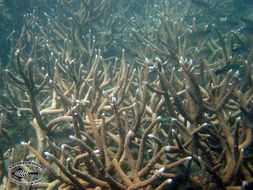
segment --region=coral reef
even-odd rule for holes
[[[208,18],[198,19],[203,13],[199,8],[215,13],[215,7],[219,10],[225,5],[216,1],[209,5],[199,1],[160,1],[156,4],[152,1],[142,1],[85,0],[75,1],[59,0],[55,8],[39,16],[36,10],[24,16],[24,24],[19,36],[11,35],[12,47],[8,68],[2,72],[2,81],[6,95],[1,101],[0,130],[0,137],[11,144],[10,150],[0,150],[1,161],[0,171],[3,178],[2,189],[12,189],[16,187],[8,179],[5,165],[23,160],[35,160],[47,168],[44,181],[32,185],[36,188],[47,189],[171,189],[224,189],[228,190],[245,189],[252,185],[253,166],[251,146],[253,123],[253,95],[251,66],[253,47],[246,45],[245,38],[249,41],[250,35],[246,36],[235,30],[224,33],[220,23],[206,25]],[[21,144],[12,141],[10,130],[11,117],[24,119],[27,131],[32,131],[23,137]],[[225,15],[233,14],[233,10],[228,10]],[[194,5],[197,10],[190,10]],[[209,19],[215,23],[214,18]]]

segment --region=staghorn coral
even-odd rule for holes
[[[252,181],[252,156],[250,152],[252,135],[250,121],[246,119],[251,113],[252,92],[250,66],[251,58],[232,54],[229,37],[235,35],[230,33],[222,35],[216,26],[211,26],[215,33],[207,41],[206,28],[193,17],[190,23],[181,17],[189,12],[189,3],[182,9],[182,3],[172,2],[176,5],[171,8],[165,0],[150,12],[151,1],[146,3],[142,12],[134,18],[123,17],[130,13],[123,11],[122,2],[104,1],[95,2],[91,1],[78,1],[78,5],[70,1],[59,1],[54,11],[44,14],[45,21],[36,17],[36,12],[25,16],[25,23],[13,49],[10,64],[5,74],[7,79],[4,83],[9,96],[1,106],[2,114],[11,114],[26,117],[36,134],[31,143],[24,142],[20,143],[27,152],[26,159],[35,159],[48,168],[46,173],[47,179],[40,183],[34,184],[35,187],[46,189],[161,189],[171,188],[184,189],[190,188],[201,189],[237,189],[246,188]],[[221,64],[225,65],[235,62],[243,69],[247,68],[248,76],[247,80],[240,77],[237,71],[231,70],[226,73],[215,75],[214,68]],[[159,21],[154,27],[140,28],[144,23],[138,19],[143,13],[145,17],[148,13],[156,15]],[[203,39],[193,39],[194,32],[204,32]],[[1,134],[9,130],[1,124]],[[108,17],[110,9],[119,11]],[[13,188],[6,178],[4,186]],[[11,157],[15,157],[13,148]],[[135,6],[132,2],[127,6]],[[207,56],[202,54],[208,50]]]

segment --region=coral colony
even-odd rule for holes
[[[249,189],[253,182],[253,158],[251,145],[253,124],[252,52],[253,48],[246,45],[247,35],[237,30],[223,31],[227,20],[223,16],[222,25],[206,15],[212,11],[216,17],[215,9],[222,9],[223,4],[218,1],[167,1],[129,1],[102,0],[98,1],[82,0],[73,1],[59,0],[53,9],[41,14],[36,10],[24,15],[24,24],[20,33],[16,32],[10,36],[12,47],[8,65],[3,73],[2,78],[6,94],[4,104],[1,100],[1,136],[8,136],[9,128],[4,124],[13,122],[10,118],[24,118],[27,131],[33,131],[33,136],[22,139],[21,146],[18,142],[0,156],[6,165],[23,160],[33,160],[47,168],[43,180],[32,185],[38,189],[79,189],[143,190],[182,189],[217,189],[232,190]],[[5,166],[1,165],[2,189],[26,189],[26,186],[17,186],[9,181]],[[132,16],[130,8],[136,7],[141,9]],[[238,48],[242,48],[243,43],[244,53],[237,53]],[[17,146],[22,149],[22,157],[17,152]],[[207,23],[207,18],[214,23]]]

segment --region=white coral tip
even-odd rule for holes
[[[49,156],[52,155],[48,152],[44,152],[45,156]]]
[[[27,142],[21,141],[21,145],[25,145],[23,146],[28,145],[30,144],[30,141]]]
[[[64,149],[66,145],[67,144],[62,144],[61,147],[61,149]]]
[[[159,173],[163,173],[165,169],[164,167],[160,168],[158,171]]]
[[[69,138],[72,140],[74,140],[75,137],[73,135],[69,135]]]
[[[166,151],[170,151],[171,147],[170,145],[166,146],[165,149]]]

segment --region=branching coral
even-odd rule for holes
[[[80,2],[78,7],[71,1],[60,1],[56,9],[43,15],[47,21],[38,19],[34,14],[27,15],[25,24],[13,50],[9,67],[6,71],[9,80],[5,81],[6,90],[11,94],[17,94],[16,100],[9,99],[8,103],[1,106],[2,113],[27,114],[36,135],[36,142],[30,144],[22,141],[22,147],[28,151],[26,158],[33,158],[48,168],[45,175],[50,176],[43,182],[34,186],[49,189],[163,189],[170,188],[185,189],[189,188],[202,189],[238,189],[245,188],[252,183],[252,165],[250,149],[252,136],[251,115],[252,93],[251,74],[249,69],[247,80],[242,79],[238,72],[232,69],[225,73],[215,73],[215,66],[222,64],[222,68],[229,68],[232,57],[242,68],[250,68],[250,61],[236,55],[232,55],[227,40],[214,25],[213,30],[219,37],[213,36],[206,40],[210,32],[193,18],[187,28],[181,16],[187,13],[188,7],[179,12],[182,3],[170,9],[166,6],[158,8],[160,22],[155,27],[138,29],[142,23],[136,18],[119,18],[116,13],[105,18],[110,10],[122,9],[121,4],[113,4],[113,1],[102,1],[98,4],[87,1]],[[177,23],[167,19],[174,12],[178,12]],[[146,3],[142,14],[147,14],[150,4]],[[203,33],[204,40],[192,37]],[[126,49],[120,48],[123,41]],[[131,30],[130,37],[125,34]],[[206,50],[208,55],[202,56]],[[131,54],[136,50],[136,54]]]

